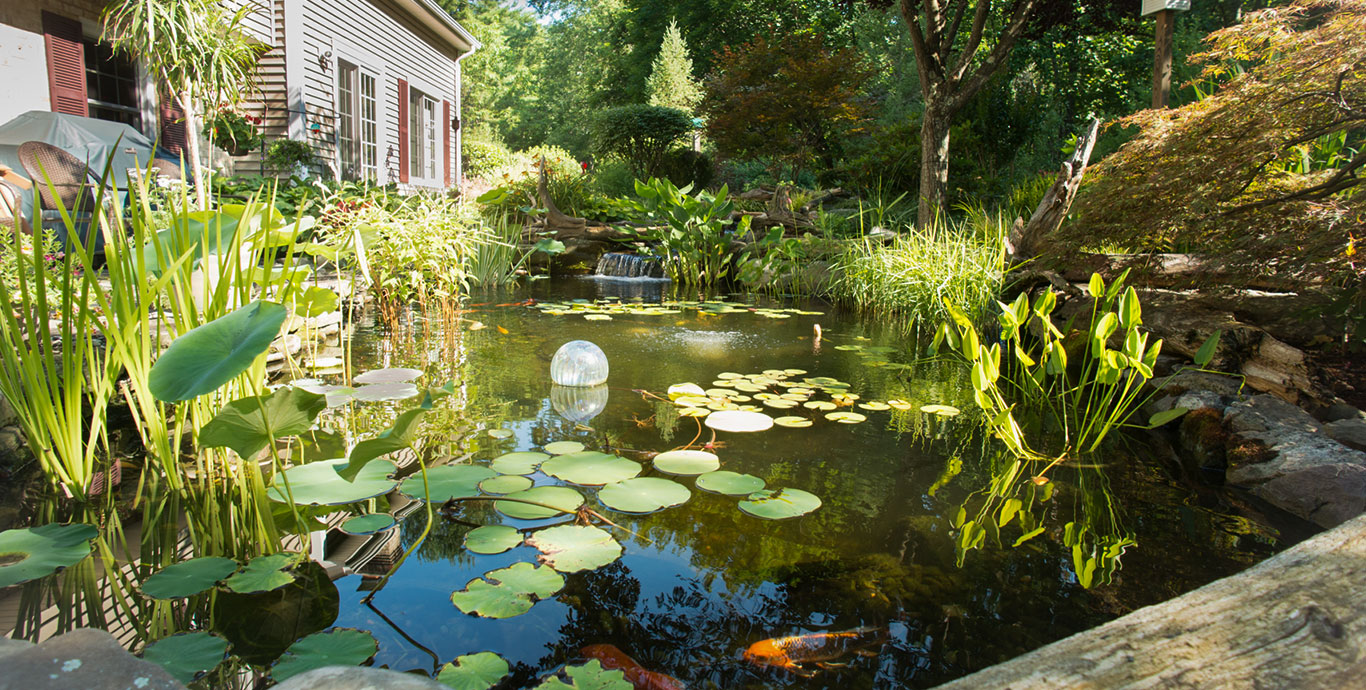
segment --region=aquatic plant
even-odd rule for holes
[[[692,194],[692,184],[679,189],[667,179],[651,178],[648,182],[635,181],[637,199],[628,202],[631,209],[638,218],[647,223],[664,223],[663,227],[634,228],[629,231],[634,237],[651,245],[650,251],[657,253],[665,272],[675,283],[690,287],[708,287],[716,285],[729,276],[735,262],[731,243],[748,233],[750,220],[747,215],[732,228],[731,216],[734,206],[725,185],[714,194],[704,191]]]

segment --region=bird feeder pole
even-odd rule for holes
[[[1167,108],[1171,81],[1175,12],[1189,10],[1191,0],[1142,0],[1142,16],[1156,15],[1155,58],[1154,62],[1152,108]]]

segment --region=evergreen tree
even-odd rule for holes
[[[652,72],[647,82],[647,92],[650,105],[673,108],[692,114],[701,99],[702,90],[692,73],[693,63],[688,53],[688,48],[675,20],[671,20],[662,40],[660,50],[653,63]]]

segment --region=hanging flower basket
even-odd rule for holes
[[[261,118],[228,110],[220,110],[205,122],[204,134],[213,145],[223,150],[232,156],[245,156],[260,147],[264,140],[258,129]]]

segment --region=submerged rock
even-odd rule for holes
[[[342,666],[331,666],[314,670],[294,677],[276,686],[276,690],[449,690],[449,687],[426,677],[377,668]]]

